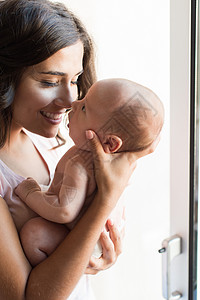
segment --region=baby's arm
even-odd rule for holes
[[[72,221],[79,213],[84,203],[86,197],[86,193],[88,181],[87,173],[83,166],[76,164],[66,164],[63,176],[63,180],[60,188],[57,195],[53,193],[53,181],[50,189],[46,192],[42,192],[37,182],[30,178],[26,180],[19,184],[15,190],[15,193],[34,211],[39,215],[47,220],[59,223],[67,223]]]

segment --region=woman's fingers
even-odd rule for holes
[[[99,169],[103,169],[105,165],[104,165],[107,159],[108,161],[109,155],[105,155],[107,154],[105,153],[101,143],[98,137],[94,131],[90,130],[89,130],[87,131],[86,132],[86,136],[88,140],[89,146],[92,152],[93,156],[93,158],[95,166],[95,171],[96,173]]]
[[[104,263],[108,266],[105,267],[108,268],[115,263],[118,255],[116,252],[115,246],[111,238],[110,234],[107,233],[109,232],[104,231],[101,233],[100,240],[103,252],[102,258],[104,259]]]
[[[114,247],[116,255],[119,256],[122,252],[122,241],[124,237],[124,230],[122,229],[123,230],[119,232],[119,230],[117,228],[110,219],[108,219],[107,224],[109,231],[111,240],[112,240]]]
[[[124,230],[120,231],[117,228],[112,222],[111,220],[108,220],[107,224],[109,231],[109,233],[105,231],[102,232],[100,238],[103,253],[100,258],[95,258],[93,255],[90,259],[89,264],[87,268],[85,273],[88,274],[95,274],[102,270],[104,270],[110,268],[116,261],[118,257],[122,252],[122,243],[124,234]]]
[[[136,154],[127,152],[116,153],[108,154],[110,153],[105,153],[96,133],[91,130],[86,131],[86,136],[88,140],[90,148],[93,154],[94,166],[95,177],[99,191],[102,195],[106,195],[104,199],[110,207],[114,207],[118,199],[121,195],[124,189],[127,185],[129,179],[136,166],[135,162],[137,158]]]
[[[102,232],[100,238],[100,240],[102,248],[103,253],[101,257],[99,258],[97,258],[93,256],[90,259],[89,264],[87,270],[88,273],[89,271],[89,274],[97,274],[93,272],[95,271],[98,272],[109,268],[110,267],[116,262],[117,256],[115,252],[115,248],[113,243],[109,236],[106,232]]]
[[[87,267],[85,273],[86,274],[92,275],[96,275],[99,271],[99,270],[92,269],[91,267]]]
[[[104,151],[102,146],[99,140],[99,139],[94,131],[90,130],[87,130],[86,133],[86,138],[88,139],[90,148],[91,148],[92,152],[95,157],[100,155],[104,155]]]

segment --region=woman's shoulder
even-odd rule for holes
[[[15,173],[0,159],[0,194],[4,196],[5,192],[7,189],[11,189],[21,182],[24,178],[21,176]]]

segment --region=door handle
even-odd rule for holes
[[[162,289],[163,297],[168,300],[177,300],[181,299],[182,295],[180,292],[176,291],[171,292],[170,272],[171,263],[174,258],[175,257],[180,254],[181,254],[181,237],[177,235],[173,235],[173,236],[162,241],[162,248],[157,251],[162,254]]]

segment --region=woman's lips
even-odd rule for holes
[[[55,125],[60,124],[61,120],[62,122],[62,117],[63,113],[53,113],[42,111],[40,111],[41,115],[49,122],[50,122],[50,123]]]

